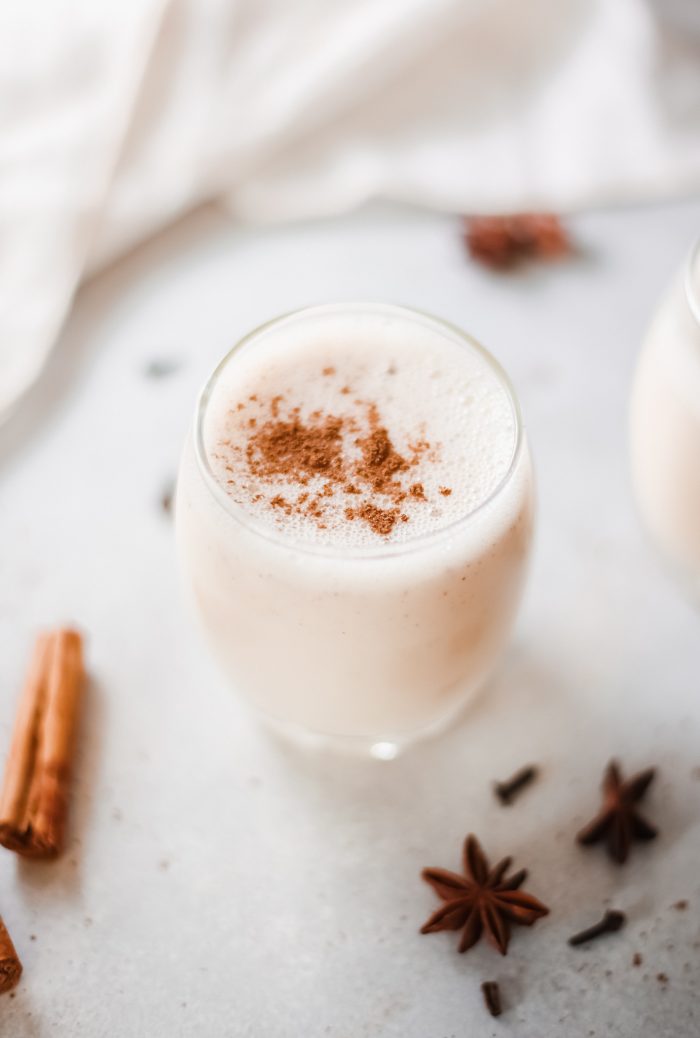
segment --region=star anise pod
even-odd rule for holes
[[[464,843],[464,876],[437,868],[425,868],[421,875],[444,901],[421,928],[423,934],[447,930],[463,930],[458,949],[462,953],[474,946],[483,933],[501,954],[506,954],[510,937],[510,924],[531,925],[550,910],[531,895],[518,890],[528,874],[523,869],[506,878],[512,859],[508,856],[491,868],[476,837],[469,834]]]
[[[571,244],[561,223],[555,215],[546,213],[521,213],[517,214],[490,216],[473,216],[464,218],[464,239],[472,258],[494,269],[508,269],[523,259],[541,259],[548,260],[560,258],[571,251]]]
[[[591,822],[578,832],[576,839],[580,844],[589,845],[605,839],[608,855],[618,864],[622,864],[627,860],[633,840],[650,840],[656,837],[658,831],[636,811],[636,805],[643,797],[655,776],[655,768],[649,768],[623,782],[618,764],[611,760],[605,772],[602,786],[603,792],[603,801],[600,811]]]

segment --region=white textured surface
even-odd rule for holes
[[[0,751],[5,752],[32,631],[39,624],[73,618],[88,630],[91,672],[70,849],[57,864],[28,864],[0,856],[0,906],[26,971],[15,998],[1,1000],[0,1033],[7,1037],[157,1035],[460,1038],[579,1036],[690,1038],[700,1030],[699,780],[699,618],[668,580],[642,535],[630,498],[625,437],[627,394],[635,356],[651,307],[700,223],[699,202],[661,209],[593,215],[574,221],[584,256],[570,264],[499,279],[465,262],[455,226],[448,218],[378,210],[323,224],[263,232],[239,231],[205,211],[118,265],[83,292],[48,376],[0,441]],[[498,679],[457,730],[389,765],[301,755],[261,733],[223,687],[180,606],[170,524],[159,507],[160,491],[174,471],[196,388],[235,337],[278,312],[316,301],[361,297],[395,300],[431,310],[470,329],[505,363],[520,395],[538,470],[540,503],[537,552],[515,644]],[[506,960],[483,946],[460,958],[453,935],[418,936],[435,898],[417,876],[425,863],[457,867],[461,838],[476,830],[494,857],[511,851],[531,872],[528,888],[551,904],[552,914],[530,931],[517,930]],[[582,853],[571,837],[596,806],[599,771],[613,752],[630,770],[656,761],[663,769],[646,806],[663,835],[617,871],[597,848]],[[627,930],[588,949],[569,950],[564,938],[599,915],[607,899],[630,914]],[[543,779],[508,811],[495,804],[488,784],[530,758],[544,764]],[[499,978],[508,1012],[493,1022],[482,1008],[479,983]],[[159,380],[143,376],[149,362],[162,357],[181,360],[179,371]],[[680,897],[691,903],[683,914],[669,907]]]

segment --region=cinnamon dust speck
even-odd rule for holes
[[[270,507],[282,509],[287,515],[291,514],[292,509],[290,504],[283,496],[278,494],[273,497],[270,501]]]
[[[399,517],[398,509],[383,509],[378,507],[370,502],[365,502],[354,510],[354,515],[364,520],[376,534],[383,536],[388,536],[392,531],[396,522]]]
[[[163,512],[168,516],[172,515],[175,493],[175,479],[169,479],[163,488],[160,499],[160,506]]]
[[[452,488],[442,486],[439,487],[439,492],[441,495],[446,497],[452,495]]]

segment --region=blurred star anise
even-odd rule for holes
[[[627,861],[633,840],[650,840],[656,837],[658,831],[636,811],[636,805],[644,796],[655,775],[655,768],[648,768],[624,782],[617,762],[611,760],[605,772],[603,782],[603,801],[600,811],[591,822],[578,832],[576,839],[580,844],[589,845],[604,840],[609,855],[618,865]]]
[[[469,834],[464,843],[464,876],[437,868],[425,868],[421,875],[444,901],[421,928],[421,933],[430,933],[445,930],[463,930],[458,948],[459,952],[465,952],[476,944],[483,933],[500,953],[506,955],[510,936],[510,924],[531,925],[550,910],[533,896],[518,890],[528,874],[523,869],[506,878],[512,859],[508,856],[491,868],[476,837]]]
[[[526,259],[552,260],[561,258],[573,250],[564,227],[555,215],[547,213],[521,213],[519,214],[465,217],[463,226],[465,243],[472,258],[494,269],[505,270]]]

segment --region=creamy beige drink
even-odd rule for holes
[[[635,492],[648,527],[666,556],[692,585],[700,593],[700,261],[697,248],[688,265],[675,280],[655,316],[646,339],[634,383],[631,410],[631,450]]]
[[[180,552],[206,632],[235,687],[268,717],[303,730],[377,746],[379,753],[410,740],[448,719],[489,674],[508,637],[519,600],[530,543],[532,512],[531,464],[511,389],[497,364],[462,333],[430,317],[395,307],[368,304],[316,307],[278,320],[250,335],[222,362],[203,393],[193,434],[186,447],[179,480],[177,519]]]

